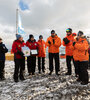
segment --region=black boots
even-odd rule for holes
[[[72,74],[68,72],[64,75],[70,75]]]
[[[49,75],[53,74],[52,73],[52,71],[50,71]]]

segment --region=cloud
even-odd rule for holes
[[[29,38],[28,37],[29,34],[34,34],[36,39],[41,34],[43,35],[45,40],[50,35],[50,31],[53,29],[55,29],[56,33],[62,38],[64,37],[66,33],[65,32],[66,28],[71,27],[73,30],[73,32],[77,32],[80,30],[81,30],[89,34],[90,22],[90,10],[89,12],[90,6],[90,0],[84,1],[86,0],[22,0],[23,4],[18,4],[22,1],[14,0],[0,0],[0,36],[4,38],[3,40],[7,45],[10,44],[10,47],[15,38],[16,28],[16,8],[23,8],[20,10],[21,20],[22,18],[22,23],[26,33],[25,37]],[[27,10],[24,10],[23,5],[24,3],[26,7],[24,8]],[[5,39],[6,37],[7,39],[7,40]]]

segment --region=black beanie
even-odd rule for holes
[[[41,35],[40,34],[39,39],[44,37]]]
[[[81,31],[79,31],[78,34],[78,36],[81,36],[85,34]]]
[[[52,29],[51,34],[56,32],[54,31],[56,30],[53,30]]]
[[[31,33],[29,36],[29,39],[34,38],[34,37]]]

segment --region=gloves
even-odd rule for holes
[[[65,38],[62,40],[66,43],[64,44],[67,44],[71,41],[66,38]]]
[[[17,51],[17,54],[21,55],[23,58],[24,54],[22,51],[21,51]]]
[[[53,44],[55,44],[55,40],[53,38]]]
[[[49,44],[52,44],[50,43],[52,42],[48,41]]]
[[[73,46],[75,46],[76,42],[73,42]]]

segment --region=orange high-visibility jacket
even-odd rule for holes
[[[85,38],[81,38],[77,41],[76,42],[76,43],[74,47],[73,46],[74,50],[73,53],[73,57],[75,61],[88,61],[89,59],[88,49],[89,47],[87,40]]]
[[[38,57],[46,57],[46,44],[44,40],[38,40],[38,42],[39,50],[38,48],[39,52]]]
[[[48,47],[48,52],[51,53],[59,53],[59,48],[61,45],[61,39],[57,36],[54,37],[54,38],[50,36],[47,40],[46,43],[46,44]],[[55,40],[55,44],[53,44],[53,38]],[[50,45],[48,42],[49,40],[51,43]]]
[[[66,45],[64,41],[62,42],[63,46],[66,46],[65,50],[66,54],[66,56],[73,56],[73,52],[72,48],[71,48],[74,41],[75,41],[74,36],[72,36],[72,34],[69,36],[64,37],[66,38],[71,41],[67,44]]]

